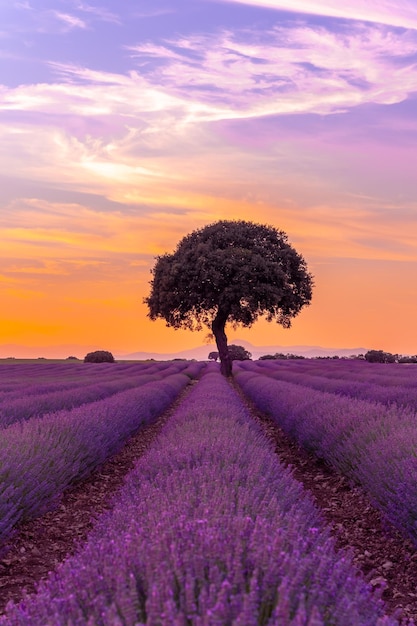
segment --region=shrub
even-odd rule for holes
[[[365,360],[371,363],[394,363],[396,360],[396,356],[388,352],[384,352],[383,350],[369,350],[365,355]]]
[[[111,352],[102,350],[92,352],[88,353],[84,358],[84,362],[94,363],[98,363],[107,362],[114,363],[115,360]]]
[[[250,360],[252,355],[252,354],[243,347],[239,345],[233,344],[232,344],[228,346],[228,350],[230,357],[232,361],[237,360],[241,361],[246,360]]]

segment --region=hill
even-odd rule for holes
[[[308,346],[304,345],[284,346],[274,345],[260,346],[256,346],[247,341],[238,339],[233,339],[228,342],[241,345],[252,354],[252,359],[257,359],[264,354],[287,353],[299,355],[311,358],[321,356],[349,356],[353,354],[363,354],[368,351],[368,348],[359,347],[355,348],[325,348],[318,346]],[[201,360],[207,360],[209,352],[217,350],[215,344],[209,344],[191,349],[172,353],[163,353],[139,351],[126,354],[116,354],[116,359],[137,360],[144,360],[152,358],[156,360],[169,360],[177,358],[181,358]]]

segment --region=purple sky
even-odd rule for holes
[[[0,233],[2,241],[0,283],[2,306],[0,343],[40,346],[96,344],[115,351],[180,349],[200,344],[203,337],[166,329],[163,324],[148,322],[142,299],[147,292],[154,255],[172,251],[179,239],[190,231],[221,218],[242,218],[271,224],[285,231],[316,277],[316,291],[311,307],[300,315],[289,332],[262,322],[238,335],[256,344],[308,344],[345,347],[362,346],[411,354],[417,352],[417,333],[414,327],[417,310],[417,3],[409,1],[257,0],[177,0],[80,2],[76,0],[0,0]]]

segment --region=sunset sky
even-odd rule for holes
[[[182,236],[217,219],[246,219],[274,226],[287,232],[290,242],[305,258],[316,284],[311,306],[302,311],[289,330],[261,321],[249,329],[229,331],[229,339],[243,338],[256,345],[313,345],[334,348],[364,347],[406,354],[417,354],[417,5],[414,0],[205,0],[0,0],[0,356],[83,356],[85,349],[105,349],[117,354],[139,351],[174,352],[203,344],[206,332],[175,331],[148,319],[143,297],[147,295],[155,255],[173,251]]]

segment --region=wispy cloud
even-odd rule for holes
[[[53,15],[59,20],[65,23],[70,28],[79,28],[83,29],[87,28],[87,23],[83,20],[78,17],[78,16],[60,12],[58,11],[53,11]]]
[[[50,64],[55,73],[55,82],[22,85],[1,89],[0,164],[4,170],[12,168],[22,179],[39,181],[91,192],[131,206],[138,202],[175,207],[205,206],[208,189],[217,188],[220,197],[248,187],[252,171],[265,191],[262,201],[269,203],[270,198],[298,194],[300,175],[308,184],[308,194],[317,196],[332,187],[333,176],[325,175],[344,157],[326,149],[330,142],[319,134],[310,144],[307,138],[287,135],[271,121],[261,130],[259,121],[292,114],[333,114],[363,105],[399,103],[417,88],[417,75],[410,58],[417,44],[417,35],[412,32],[395,32],[382,26],[360,24],[343,34],[335,34],[325,27],[298,25],[292,28],[279,25],[264,31],[225,31],[139,44],[130,50],[138,69],[123,74],[58,63]],[[277,190],[272,182],[278,170],[288,187]],[[241,138],[232,135],[232,124],[246,124],[239,132]],[[334,186],[346,183],[339,172],[334,177]],[[188,174],[191,168],[199,174],[190,181]],[[270,138],[267,153],[262,133]],[[341,139],[348,145],[350,129]],[[228,181],[233,162],[233,185]],[[323,138],[323,148],[320,153],[317,147]],[[348,186],[348,192],[361,191]],[[355,166],[347,162],[349,172]]]
[[[188,37],[159,44],[146,43],[130,48],[132,56],[137,59],[139,67],[144,67],[147,80],[186,102],[192,101],[194,108],[189,107],[189,116],[196,117],[209,113],[196,108],[197,103],[211,109],[211,119],[248,117],[274,114],[303,112],[330,113],[370,102],[389,104],[403,100],[410,93],[417,90],[417,75],[414,62],[410,58],[416,52],[417,34],[410,32],[394,32],[383,26],[369,25],[358,25],[342,36],[323,27],[298,25],[294,27],[277,26],[268,31],[234,32],[225,31],[212,35]],[[145,63],[158,59],[158,63],[148,68]]]
[[[110,22],[116,24],[121,24],[121,19],[117,14],[99,5],[95,6],[75,0],[69,0],[65,3],[68,10],[62,10],[43,7],[35,9],[29,2],[18,2],[14,4],[14,8],[18,11],[16,15],[21,16],[20,21],[12,26],[12,32],[17,33],[52,33],[57,32],[68,33],[76,29],[84,29],[91,28],[95,21]]]
[[[121,20],[119,16],[115,13],[101,6],[93,6],[83,2],[74,1],[74,5],[77,10],[87,14],[92,15],[102,21],[109,22],[117,24],[121,24]]]
[[[22,0],[24,1],[18,1],[13,3],[13,6],[18,9],[32,10],[33,8],[27,0]]]
[[[364,0],[353,0],[348,3],[331,0],[223,0],[224,2],[245,4],[253,6],[285,11],[345,19],[359,21],[366,21],[404,28],[417,29],[417,8],[414,1],[406,0]]]

